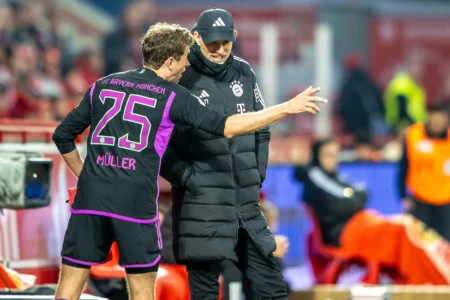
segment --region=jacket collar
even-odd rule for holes
[[[205,57],[201,51],[200,46],[194,43],[191,47],[188,55],[188,59],[190,64],[194,68],[200,73],[204,75],[212,77],[216,77],[217,80],[223,77],[231,66],[234,59],[233,54],[231,54],[224,64],[217,64],[212,62]]]

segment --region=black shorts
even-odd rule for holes
[[[156,222],[143,224],[126,221],[114,218],[87,214],[72,214],[65,234],[63,246],[61,254],[63,263],[71,266],[85,268],[104,263],[110,250],[112,244],[115,240],[118,244],[119,256],[119,265],[125,268],[128,273],[136,273],[157,272],[161,257],[162,241],[160,237],[160,232]]]

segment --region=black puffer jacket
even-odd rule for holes
[[[173,249],[177,261],[237,259],[234,250],[237,243],[239,227],[244,227],[261,251],[266,255],[274,251],[276,244],[259,205],[259,191],[266,172],[270,134],[268,127],[256,133],[231,139],[214,136],[203,131],[184,126],[177,125],[164,159],[161,171],[161,175],[172,183],[173,201],[173,230],[174,238]],[[208,106],[229,115],[260,110],[265,107],[253,72],[249,64],[239,58],[231,56],[223,66],[212,63],[203,56],[198,46],[193,46],[188,57],[191,64],[183,75],[180,83],[203,101]]]

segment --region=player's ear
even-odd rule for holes
[[[238,34],[238,32],[239,31],[235,30],[234,30],[233,34],[234,32],[234,37],[237,38]]]
[[[173,70],[174,66],[174,65],[176,61],[173,57],[169,57],[165,62],[164,64],[168,70],[169,69],[171,71]]]
[[[194,37],[194,39],[198,46],[199,45],[200,47],[202,39],[200,35],[197,31],[194,31],[193,35]]]

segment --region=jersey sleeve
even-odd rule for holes
[[[95,88],[95,84],[91,86],[84,96],[79,105],[73,109],[59,125],[56,129],[52,137],[55,144],[61,154],[65,154],[73,151],[76,147],[75,140],[79,134],[83,133],[86,128],[90,126],[91,120],[91,95]]]
[[[255,81],[253,86],[254,94],[254,101],[255,111],[257,111],[262,110],[266,108],[266,105],[261,92],[259,88],[258,84],[255,79]]]
[[[189,93],[184,99],[182,97],[174,99],[170,111],[170,119],[175,123],[179,123],[195,127],[215,135],[224,136],[225,124],[228,117],[220,112],[211,109],[199,98]]]
[[[269,144],[271,136],[269,126],[268,126],[256,132],[255,133],[255,139],[256,147],[255,151],[257,159],[257,164],[261,179],[261,182],[264,182],[266,176],[266,172],[268,163],[269,151]],[[265,109],[266,105],[260,90],[256,78],[256,76],[253,72],[253,90],[254,110],[259,111]]]

